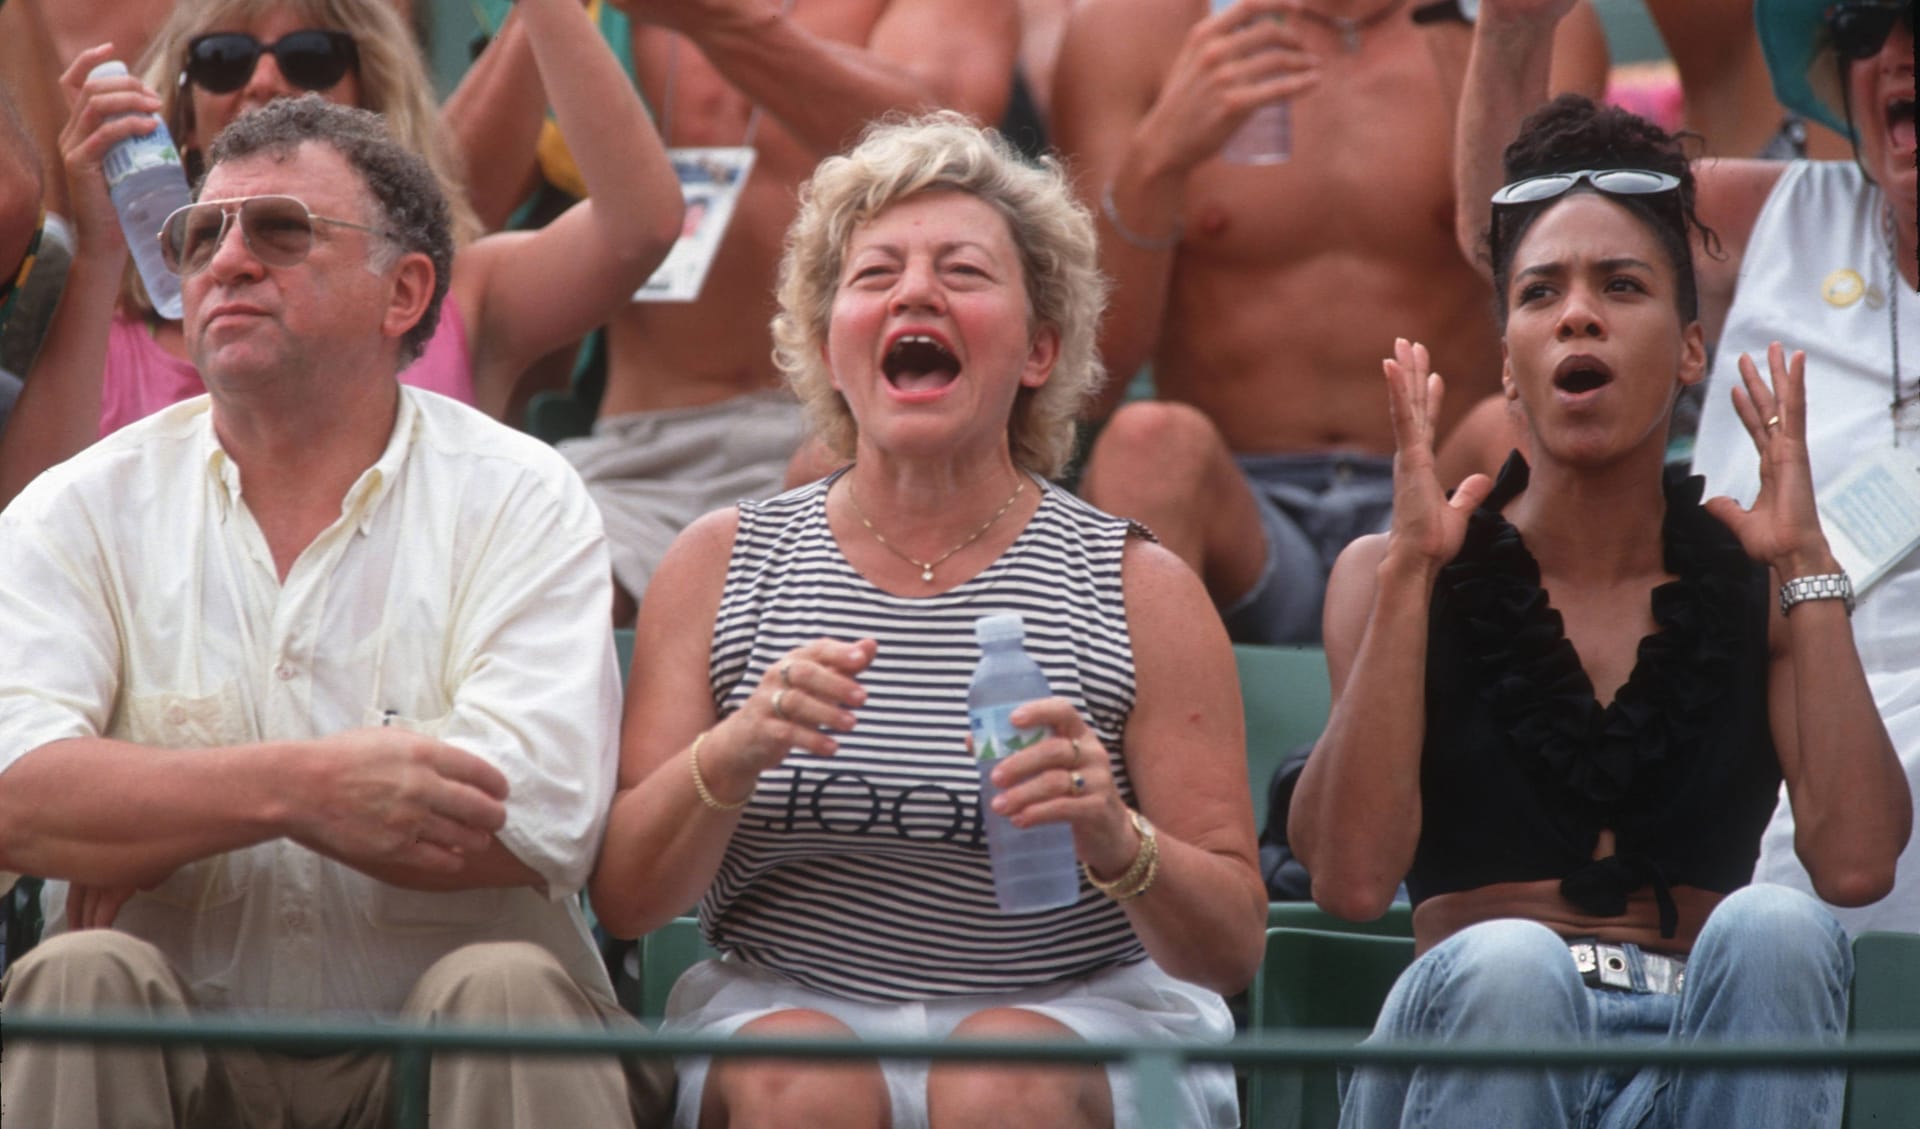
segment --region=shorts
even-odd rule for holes
[[[1338,554],[1357,537],[1386,530],[1391,517],[1393,490],[1391,457],[1355,454],[1236,456],[1236,462],[1247,479],[1260,515],[1268,552],[1261,576],[1249,591],[1221,613],[1234,642],[1268,644],[1319,644],[1327,578]]]
[[[905,1003],[850,1000],[803,987],[772,971],[724,960],[709,960],[694,966],[678,980],[669,998],[662,1033],[726,1036],[752,1021],[782,1010],[809,1009],[832,1015],[866,1038],[946,1038],[966,1017],[989,1007],[1017,1007],[1051,1018],[1088,1040],[1154,1039],[1225,1042],[1234,1034],[1228,1007],[1217,993],[1173,978],[1149,960],[1038,988],[991,995],[939,998]],[[1177,1124],[1194,1129],[1228,1129],[1239,1124],[1236,1089],[1231,1066],[1205,1063],[1185,1070],[1178,1086],[1183,1112]],[[892,1059],[880,1064],[889,1091],[893,1129],[927,1129],[927,1061]],[[689,1129],[698,1125],[709,1061],[704,1057],[678,1060],[679,1085],[674,1124]],[[1116,1129],[1136,1127],[1132,1078],[1123,1062],[1106,1068],[1114,1102]]]
[[[781,492],[787,466],[808,431],[801,407],[790,395],[778,391],[743,395],[715,405],[613,416],[596,421],[591,435],[561,442],[557,449],[576,467],[600,511],[606,531],[614,575],[621,587],[638,600],[674,538],[699,517],[746,499],[764,499]]]

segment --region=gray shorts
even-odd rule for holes
[[[615,578],[628,593],[638,600],[669,546],[682,530],[703,515],[745,499],[764,499],[779,493],[789,461],[808,431],[801,407],[783,391],[743,395],[715,405],[608,417],[597,421],[590,436],[562,441],[557,448],[577,468],[601,513],[606,530]]]
[[[834,1016],[864,1038],[946,1038],[968,1016],[989,1007],[1017,1007],[1051,1018],[1088,1040],[1153,1039],[1224,1042],[1234,1034],[1231,1016],[1220,995],[1170,976],[1150,960],[1105,970],[1087,977],[1019,992],[896,1003],[854,1001],[805,988],[776,973],[733,961],[709,960],[691,967],[677,982],[669,998],[662,1033],[727,1036],[752,1021],[782,1010],[810,1009]],[[1240,1123],[1233,1072],[1225,1063],[1188,1068],[1178,1083],[1182,1114],[1175,1123],[1185,1129],[1228,1129]],[[927,1061],[885,1060],[880,1065],[889,1091],[892,1129],[927,1129]],[[679,1084],[674,1124],[682,1129],[697,1127],[709,1062],[704,1057],[677,1061]],[[1133,1081],[1124,1063],[1107,1067],[1115,1109],[1115,1129],[1136,1129]]]
[[[1236,456],[1236,461],[1248,481],[1260,513],[1267,551],[1263,572],[1253,587],[1221,613],[1231,636],[1236,643],[1320,643],[1327,576],[1338,554],[1356,537],[1385,530],[1392,514],[1392,458],[1357,454]]]

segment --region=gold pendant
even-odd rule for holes
[[[935,577],[931,567],[923,567],[921,575],[923,582],[931,583]]]

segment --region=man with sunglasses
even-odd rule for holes
[[[1910,0],[1756,0],[1753,16],[1777,96],[1786,108],[1838,131],[1853,143],[1852,161],[1697,161],[1698,213],[1718,237],[1718,253],[1697,253],[1703,324],[1717,346],[1692,459],[1710,489],[1747,503],[1761,488],[1750,441],[1731,403],[1741,353],[1761,354],[1774,339],[1803,342],[1807,353],[1807,442],[1824,520],[1858,536],[1863,556],[1848,564],[1857,584],[1854,631],[1876,703],[1920,800],[1920,619],[1920,553],[1912,548],[1920,530],[1894,495],[1849,488],[1850,483],[1913,481],[1920,472],[1920,191],[1916,187],[1914,1]],[[1567,0],[1484,0],[1461,121],[1460,198],[1485,198],[1498,184],[1499,151],[1540,96],[1546,39]],[[1873,906],[1832,909],[1847,929],[1920,931],[1920,845],[1907,844],[1893,892]],[[1763,838],[1754,879],[1813,891],[1806,869],[1796,853],[1794,812],[1783,797]]]
[[[0,1001],[7,1011],[192,1010],[560,1025],[625,1024],[575,897],[590,868],[614,782],[619,681],[606,617],[608,561],[597,513],[570,467],[547,447],[450,400],[399,385],[395,375],[435,328],[452,250],[447,205],[429,168],[390,137],[377,115],[308,97],[280,100],[237,121],[214,143],[200,201],[169,216],[161,232],[169,265],[183,276],[188,345],[210,391],[122,430],[36,480],[0,516],[0,830],[0,867],[48,876],[50,937],[7,973]],[[385,1056],[277,1054],[248,1048],[100,1051],[21,1043],[0,1058],[8,1121],[47,1127],[167,1123],[386,1125],[389,1063]],[[438,1057],[429,1111],[436,1125],[537,1127],[651,1124],[671,1090],[662,1071],[614,1062]]]

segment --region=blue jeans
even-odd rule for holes
[[[1240,455],[1235,458],[1253,494],[1267,548],[1262,576],[1221,614],[1234,642],[1269,644],[1319,644],[1327,578],[1337,556],[1354,538],[1388,528],[1393,498],[1391,457],[1339,453],[1314,455]]]
[[[1368,1043],[1396,1040],[1560,1043],[1626,1036],[1665,1036],[1681,1043],[1723,1039],[1837,1043],[1845,1034],[1852,957],[1845,933],[1819,903],[1796,891],[1765,885],[1745,887],[1722,902],[1709,918],[1687,963],[1684,991],[1676,996],[1586,986],[1576,970],[1563,938],[1541,924],[1517,919],[1488,922],[1463,930],[1422,956],[1397,980]],[[1657,1067],[1487,1071],[1421,1067],[1410,1069],[1367,1068],[1343,1072],[1341,1129],[1434,1129],[1457,1126],[1478,1129],[1741,1129],[1838,1127],[1843,1112],[1844,1070],[1716,1071]],[[1643,983],[1638,949],[1627,947],[1636,985]]]

